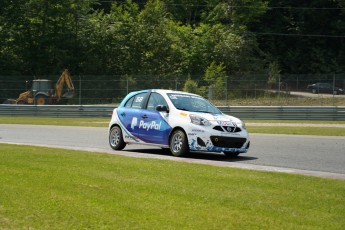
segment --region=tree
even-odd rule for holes
[[[0,19],[5,26],[1,33],[5,38],[5,42],[1,48],[2,58],[6,58],[7,55],[19,57],[13,60],[16,60],[15,67],[20,72],[25,74],[42,75],[59,72],[64,68],[74,68],[78,65],[79,51],[78,34],[82,17],[89,12],[95,0],[69,0],[65,1],[59,0],[54,1],[44,0],[33,0],[31,1],[12,1],[2,6],[1,11],[5,13]],[[9,65],[4,68],[9,68]]]
[[[295,0],[271,0],[269,3],[269,9],[265,15],[263,15],[259,22],[251,24],[249,28],[253,32],[258,33],[260,48],[270,54],[272,60],[277,60],[282,69],[282,73],[297,73],[301,74],[316,73],[343,72],[345,68],[343,64],[345,60],[344,51],[344,34],[345,28],[343,2],[338,0],[333,1],[327,0],[314,0],[307,2],[303,2]]]
[[[184,91],[200,95],[205,95],[204,89],[203,87],[199,87],[198,83],[195,80],[191,79],[190,74],[184,84],[183,91]]]
[[[209,89],[213,90],[212,91],[213,97],[212,99],[222,99],[226,98],[226,83],[225,85],[226,79],[226,73],[224,63],[216,64],[216,62],[212,62],[208,68],[206,69],[205,74],[203,78],[208,84]]]

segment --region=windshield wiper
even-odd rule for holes
[[[199,110],[201,111],[192,111],[194,112],[207,113],[214,113],[209,111],[205,111]]]
[[[177,107],[177,109],[185,111],[190,111],[184,108]]]

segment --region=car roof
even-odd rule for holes
[[[133,96],[140,93],[146,93],[150,91],[153,92],[161,93],[165,94],[172,93],[179,94],[183,94],[192,96],[201,97],[200,95],[195,94],[187,92],[174,90],[160,89],[147,89],[143,90],[133,91],[128,94],[127,95],[122,101],[119,106],[119,107],[123,107],[126,101]]]
[[[144,90],[134,91],[128,94],[128,95],[132,95],[140,93],[146,93],[150,91],[152,92],[163,93],[170,93],[183,94],[196,96],[200,97],[200,95],[195,94],[187,92],[175,90],[165,89],[146,89]]]
[[[152,92],[164,93],[168,94],[167,93],[184,94],[193,96],[197,96],[200,97],[200,95],[195,94],[187,92],[175,90],[159,89],[151,89]]]

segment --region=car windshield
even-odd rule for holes
[[[218,109],[207,100],[199,96],[184,94],[173,93],[169,93],[168,96],[171,101],[176,108],[180,110],[183,110],[193,112],[201,112],[206,113],[219,114],[221,113],[219,109]]]

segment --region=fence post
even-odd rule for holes
[[[228,105],[228,90],[227,92],[228,88],[227,86],[228,84],[227,85],[228,76],[225,76],[225,95],[226,105]]]
[[[128,77],[127,75],[126,82],[126,95],[130,94],[129,93],[129,82]]]
[[[79,74],[79,105],[81,105],[81,92],[82,94],[81,90],[81,86],[82,82],[81,81],[81,77]]]

